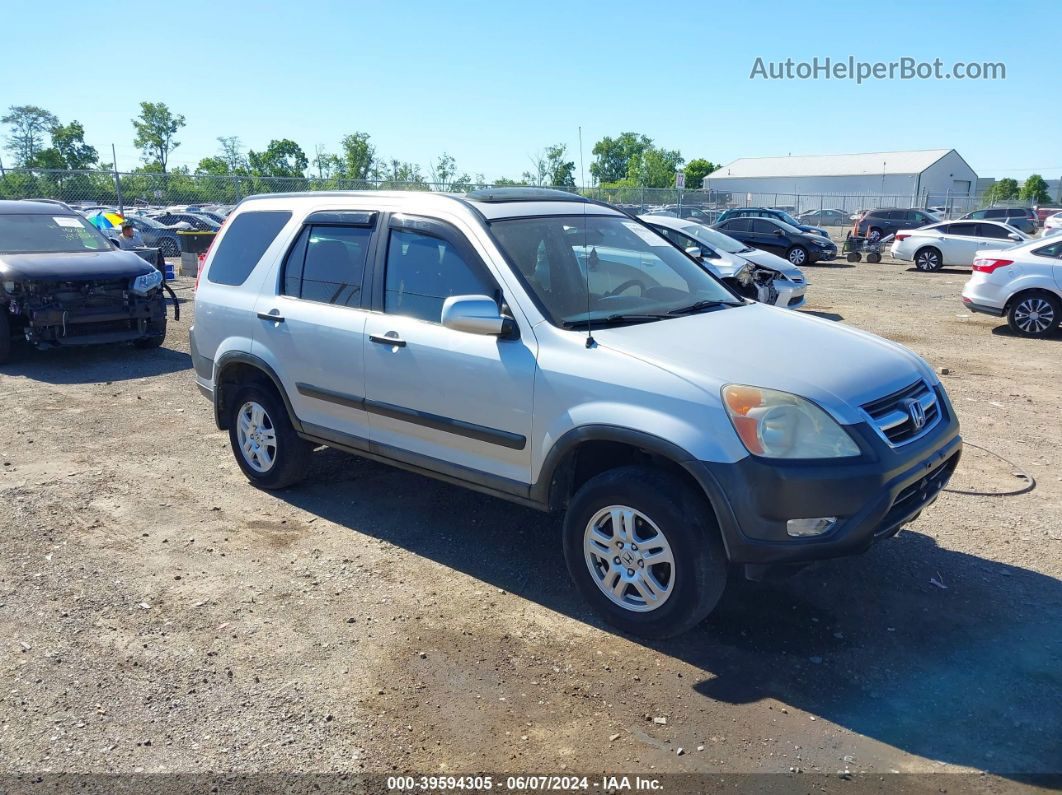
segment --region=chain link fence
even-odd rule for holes
[[[265,193],[336,190],[426,190],[463,192],[496,186],[490,184],[405,182],[382,179],[357,180],[338,178],[191,175],[179,173],[120,173],[109,171],[70,171],[39,169],[4,169],[0,175],[0,199],[54,198],[79,207],[101,206],[112,208],[157,207],[175,205],[231,205],[250,195]],[[757,206],[780,208],[797,215],[818,210],[821,217],[811,223],[842,226],[850,222],[850,216],[871,208],[889,207],[934,209],[947,219],[957,217],[985,205],[981,197],[961,197],[944,194],[900,195],[865,194],[857,195],[764,193],[731,193],[710,189],[688,190],[600,186],[583,189],[568,187],[559,188],[613,204],[634,212],[669,211],[684,215],[681,208],[698,208],[709,213],[734,207]]]

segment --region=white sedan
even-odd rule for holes
[[[1001,249],[980,251],[973,262],[973,274],[962,290],[962,302],[969,310],[999,317],[1006,316],[1010,328],[1017,334],[1027,337],[1045,337],[1052,334],[1062,320],[1062,234],[1045,239],[1041,238],[1028,241],[1022,244]]]
[[[926,272],[936,271],[946,265],[969,267],[975,257],[978,250],[1011,246],[1027,241],[1029,237],[1015,228],[1003,223],[983,220],[941,222],[917,229],[897,231],[890,250],[893,258],[914,263],[918,270]]]
[[[1047,217],[1044,221],[1043,225],[1042,236],[1046,237],[1052,235],[1062,232],[1062,211]]]
[[[657,215],[641,215],[640,219],[669,240],[699,260],[703,265],[740,294],[758,301],[786,308],[796,309],[805,303],[806,280],[801,270],[784,259],[768,252],[752,248],[711,227],[674,217]]]

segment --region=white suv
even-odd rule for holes
[[[711,611],[723,591],[729,563],[744,564],[747,576],[760,577],[770,568],[863,551],[916,517],[936,496],[956,466],[961,446],[955,414],[932,368],[904,347],[854,329],[740,298],[674,244],[612,207],[559,191],[508,189],[457,196],[426,192],[320,193],[258,196],[235,208],[206,261],[196,297],[192,349],[197,385],[212,402],[218,427],[228,430],[236,460],[251,482],[264,488],[288,487],[304,475],[314,445],[327,445],[547,511],[565,511],[563,542],[569,572],[583,595],[606,619],[626,631],[656,638],[689,629]]]

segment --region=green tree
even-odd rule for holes
[[[566,144],[556,144],[546,148],[545,157],[548,183],[553,186],[566,187],[575,187],[574,171],[575,167],[574,161],[565,160],[566,150]]]
[[[1037,204],[1043,204],[1051,201],[1050,195],[1047,184],[1041,175],[1037,174],[1033,174],[1028,177],[1022,186],[1020,193],[1020,198]]]
[[[36,152],[29,162],[25,162],[25,166],[33,168],[62,170],[67,168],[66,164],[60,152],[54,147],[50,147]]]
[[[679,150],[666,150],[650,146],[632,158],[629,164],[627,177],[637,186],[652,188],[664,188],[673,187],[675,180],[675,174],[684,161]]]
[[[67,124],[54,126],[51,131],[51,137],[53,148],[57,150],[63,160],[65,168],[76,170],[88,169],[98,164],[98,152],[94,147],[86,143],[84,139],[84,127],[80,122],[74,120]]]
[[[237,136],[219,136],[217,140],[220,146],[220,157],[226,164],[228,169],[227,173],[238,174],[246,174],[248,166],[247,158],[244,154],[241,139]]]
[[[362,132],[354,132],[343,137],[340,142],[342,167],[343,176],[350,179],[365,180],[369,179],[372,173],[376,155],[375,147],[369,142],[370,134]]]
[[[323,145],[317,145],[312,163],[313,167],[317,170],[318,179],[332,179],[344,176],[344,162],[340,157],[327,151]]]
[[[158,163],[161,167],[161,173],[166,174],[169,155],[181,144],[174,137],[179,129],[186,125],[185,118],[182,114],[173,114],[165,103],[140,102],[141,113],[138,118],[131,120],[136,132],[134,145],[141,150],[144,163]]]
[[[614,139],[607,136],[596,143],[591,151],[595,158],[590,167],[591,175],[602,184],[619,182],[628,176],[631,161],[652,146],[652,138],[633,132],[624,132]]]
[[[456,192],[467,191],[471,186],[471,177],[466,173],[458,173],[455,159],[450,155],[444,152],[438,158],[429,168],[434,188],[445,191]]]
[[[1019,195],[1019,187],[1017,181],[1011,178],[1004,178],[994,183],[986,192],[984,197],[987,203],[992,203],[1016,199]]]
[[[526,186],[528,183],[524,180],[515,180],[505,177],[500,177],[493,182],[494,187],[503,187]]]
[[[229,175],[231,173],[228,162],[221,156],[214,156],[201,159],[194,173],[199,174],[221,176]]]
[[[266,149],[260,153],[249,151],[248,156],[251,173],[258,176],[279,177],[304,177],[309,163],[304,151],[291,139],[270,140]]]
[[[46,110],[36,105],[10,106],[8,113],[0,119],[0,123],[10,126],[11,131],[6,140],[6,148],[12,153],[16,166],[30,165],[37,153],[44,149],[45,135],[58,125],[58,118]]]
[[[684,170],[687,189],[702,189],[704,177],[718,169],[719,165],[702,158],[698,158],[688,162]]]

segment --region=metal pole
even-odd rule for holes
[[[581,130],[581,126],[578,127],[578,132],[580,163],[580,180],[584,192],[586,188],[584,167],[583,154],[583,147]]]
[[[1,157],[0,160],[0,178],[6,178],[6,173],[3,166],[2,159]]]
[[[118,204],[119,214],[124,216],[124,205],[121,190],[120,179],[117,168],[115,147],[112,142],[112,165]]]

